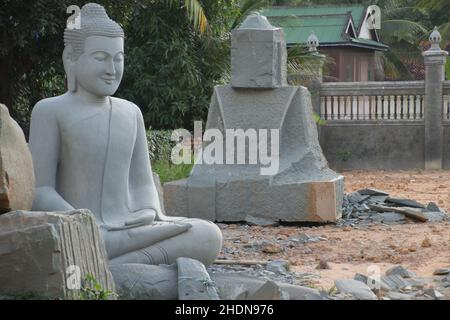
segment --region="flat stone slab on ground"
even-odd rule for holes
[[[425,209],[425,207],[424,205],[419,203],[416,201],[408,199],[392,198],[388,197],[385,202],[394,204],[399,206],[403,206],[415,208]]]
[[[344,279],[340,280],[336,280],[335,283],[336,288],[342,293],[346,293],[351,294],[355,298],[359,300],[377,300],[377,297],[367,285],[360,281],[352,279]]]
[[[221,299],[228,299],[235,295],[234,294],[237,287],[243,286],[248,292],[248,297],[251,297],[259,288],[267,282],[265,280],[239,273],[231,273],[215,272],[210,274],[211,278],[216,284],[218,288],[219,295]],[[321,293],[319,290],[307,287],[276,282],[275,283],[279,286],[281,290],[287,292],[290,300],[329,300],[329,297],[325,293]]]
[[[389,193],[388,193],[384,191],[372,188],[368,188],[360,190],[357,192],[362,195],[379,196],[389,196]]]
[[[385,274],[388,276],[397,275],[403,278],[411,278],[416,276],[415,273],[412,272],[403,267],[398,265],[399,266],[395,266],[387,270]]]
[[[450,274],[450,267],[446,268],[443,268],[437,269],[432,273],[435,275],[445,275]]]
[[[289,300],[289,295],[285,292],[283,292],[279,286],[274,282],[270,280],[268,280],[251,295],[249,296],[247,300]]]

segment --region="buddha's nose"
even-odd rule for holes
[[[106,65],[106,70],[105,70],[107,75],[114,76],[115,76],[116,71],[115,68],[113,61],[108,61]]]

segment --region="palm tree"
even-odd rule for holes
[[[208,21],[202,6],[201,2],[198,0],[182,0],[184,1],[176,0],[167,0],[166,2],[169,7],[179,6],[183,6],[186,10],[188,16],[193,25],[194,29],[201,33],[205,33],[209,25],[208,26]]]

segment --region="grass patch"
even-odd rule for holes
[[[193,164],[184,164],[176,165],[171,163],[167,161],[155,161],[152,165],[152,170],[158,174],[160,178],[161,184],[163,184],[166,182],[182,179],[188,177],[192,169]]]

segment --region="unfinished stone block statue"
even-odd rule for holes
[[[36,194],[32,210],[41,211],[67,211],[84,208],[92,211],[100,228],[111,264],[172,264],[179,257],[189,257],[200,261],[207,265],[213,262],[221,249],[222,239],[220,230],[212,222],[196,219],[170,218],[163,215],[152,174],[143,119],[140,109],[133,103],[122,99],[111,97],[117,90],[122,78],[124,67],[124,33],[121,27],[107,16],[104,8],[97,4],[89,3],[82,7],[80,14],[80,28],[66,28],[64,35],[63,61],[68,83],[68,91],[63,95],[42,100],[37,103],[32,113],[29,143],[34,164],[36,180]]]
[[[225,138],[222,145],[227,147],[225,154],[233,159],[240,157],[236,152],[238,143],[228,138],[226,130],[257,131],[260,140],[263,130],[276,130],[278,137],[272,135],[271,141],[264,145],[264,141],[258,140],[258,163],[230,164],[227,160],[220,164],[208,164],[197,161],[188,179],[167,183],[164,188],[165,209],[167,214],[176,216],[186,214],[186,206],[190,217],[204,218],[215,221],[240,221],[255,217],[273,220],[326,222],[340,219],[343,194],[343,177],[330,169],[319,145],[317,129],[313,116],[310,93],[305,87],[287,85],[286,65],[287,61],[285,37],[282,29],[273,27],[264,16],[250,15],[239,28],[232,31],[231,67],[231,84],[216,86],[212,98],[205,130],[215,129],[220,131]],[[263,175],[261,169],[267,168],[261,160],[261,147],[269,150],[272,155],[278,158],[279,166],[275,174]],[[250,133],[245,145],[247,161],[252,155],[248,151],[253,149],[249,142]],[[207,149],[211,142],[204,142],[203,150]],[[234,153],[227,148],[231,145],[236,147]],[[272,148],[278,143],[279,148]]]

